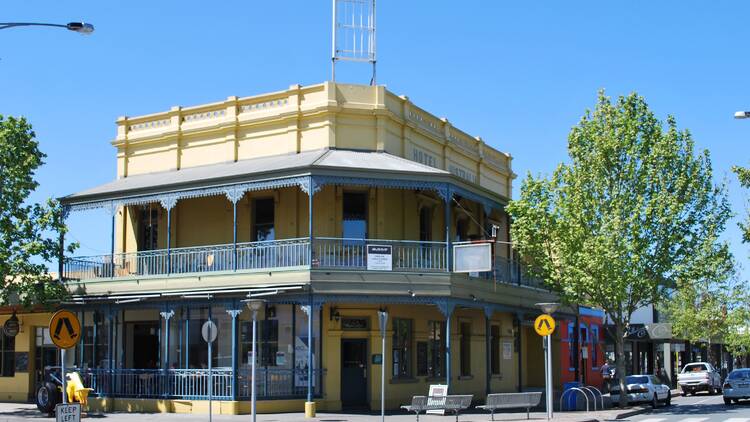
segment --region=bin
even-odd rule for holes
[[[563,402],[561,410],[577,410],[577,398],[582,394],[578,391],[574,391],[566,394],[565,392],[573,388],[580,388],[583,384],[576,381],[572,382],[563,383],[563,394],[565,394],[565,398]]]

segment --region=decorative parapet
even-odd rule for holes
[[[157,129],[170,126],[171,124],[171,119],[164,119],[152,120],[128,125],[128,132],[140,131],[150,129]]]
[[[484,160],[489,163],[506,171],[510,171],[509,161],[510,157],[506,154],[490,148],[484,148]]]
[[[425,111],[416,106],[412,103],[407,115],[407,119],[415,123],[417,127],[419,127],[439,137],[443,137],[442,129],[443,123],[440,119]]]
[[[278,108],[285,106],[289,104],[289,98],[283,98],[281,99],[277,99],[265,101],[258,101],[242,104],[240,107],[240,114],[249,113],[261,110],[266,110]]]
[[[486,145],[480,138],[472,136],[456,128],[446,119],[442,119],[413,104],[406,95],[399,97],[379,87],[386,94],[384,99],[367,91],[372,87],[352,85],[339,85],[327,82],[322,84],[303,87],[294,84],[287,90],[242,98],[230,97],[223,101],[191,107],[173,107],[170,111],[135,117],[123,117],[118,119],[118,132],[115,144],[132,140],[136,141],[162,137],[169,134],[179,133],[185,130],[198,131],[223,125],[239,124],[289,113],[296,113],[328,107],[335,110],[350,107],[357,109],[384,106],[410,126],[444,144],[450,145],[454,150],[503,172],[511,172],[510,156]]]
[[[215,110],[203,112],[188,114],[182,117],[182,122],[193,122],[197,121],[214,119],[223,117],[227,114],[225,109],[220,110]]]

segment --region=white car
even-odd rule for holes
[[[667,406],[671,405],[671,392],[669,387],[661,382],[655,375],[632,375],[625,378],[625,382],[627,390],[627,395],[628,403],[651,403],[654,408],[658,407],[659,402],[663,402]],[[611,401],[615,406],[619,405],[620,395],[620,388],[618,384],[614,384],[610,392]],[[613,383],[618,382],[613,379]]]
[[[694,394],[698,391],[706,391],[711,395],[721,391],[722,386],[720,373],[710,363],[702,362],[688,363],[677,376],[677,381],[684,395]]]
[[[723,396],[725,405],[729,405],[733,402],[736,403],[741,399],[750,399],[750,369],[746,368],[733,370],[728,376],[723,386]]]

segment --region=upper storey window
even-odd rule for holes
[[[367,239],[367,202],[368,197],[367,193],[361,192],[345,192],[343,196],[343,237],[347,239]]]
[[[419,228],[420,230],[420,241],[425,242],[432,241],[432,210],[428,207],[422,207],[420,210]]]
[[[253,241],[266,241],[275,240],[274,213],[274,198],[265,198],[263,199],[255,199],[253,202]]]
[[[140,216],[140,237],[139,235],[140,246],[139,250],[145,251],[148,250],[154,250],[158,248],[158,235],[159,213],[159,207],[151,204],[142,206]]]

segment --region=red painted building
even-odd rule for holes
[[[576,318],[558,319],[561,341],[561,351],[560,355],[561,363],[561,383],[578,381],[586,385],[592,385],[601,389],[603,385],[603,378],[601,372],[601,367],[605,363],[604,344],[604,315],[603,311],[584,307],[580,307],[578,322],[579,326],[579,339],[576,343]],[[577,344],[580,352],[575,354]],[[578,372],[578,377],[576,380],[576,372]]]

